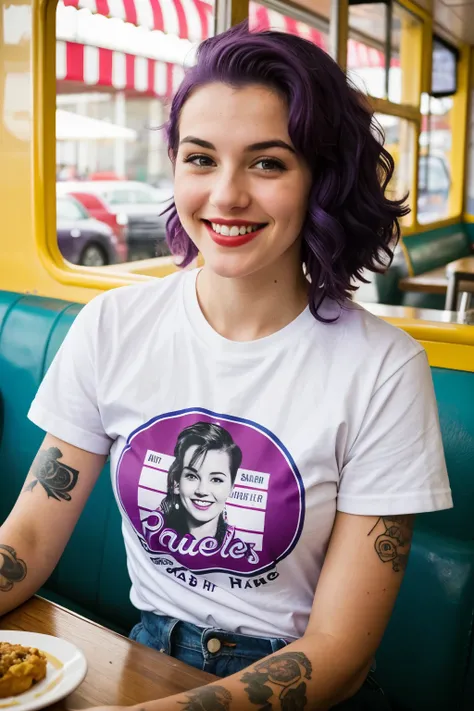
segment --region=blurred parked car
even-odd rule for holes
[[[126,215],[128,220],[127,240],[129,259],[140,259],[168,255],[169,251],[166,242],[166,224],[167,216],[160,215],[170,203],[172,196],[168,190],[163,190],[138,181],[65,181],[57,183],[57,192],[61,195],[79,192],[92,194],[100,197],[106,205],[108,210],[117,215]]]
[[[61,196],[56,201],[58,246],[64,258],[73,263],[88,266],[103,266],[121,261],[117,250],[119,240],[110,226],[90,217],[82,205],[71,196]]]
[[[72,192],[71,194],[86,210],[89,215],[99,221],[109,225],[118,239],[117,250],[120,262],[126,262],[128,259],[128,247],[127,243],[128,227],[128,216],[124,213],[115,213],[111,211],[103,200],[98,195],[82,192]]]

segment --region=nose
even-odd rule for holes
[[[245,209],[248,205],[250,201],[250,195],[246,184],[245,177],[238,174],[233,170],[222,169],[214,174],[214,180],[210,196],[210,203],[222,213],[227,213],[237,209]]]
[[[205,484],[201,479],[195,491],[195,495],[199,497],[205,497],[207,494],[206,488],[207,488]]]

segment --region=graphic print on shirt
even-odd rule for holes
[[[165,554],[194,573],[229,572],[250,576],[269,569],[291,552],[300,537],[304,515],[304,491],[300,475],[290,453],[272,433],[256,423],[231,416],[218,414],[202,409],[189,409],[162,415],[151,420],[131,434],[118,462],[116,477],[116,488],[119,500],[144,549],[153,556]]]

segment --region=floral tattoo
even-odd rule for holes
[[[306,655],[300,652],[286,652],[253,665],[252,669],[242,675],[241,681],[247,685],[246,689],[250,702],[259,706],[259,711],[271,711],[277,709],[283,711],[302,711],[306,706],[308,701],[306,693],[307,689],[305,679],[311,679],[312,665]]]

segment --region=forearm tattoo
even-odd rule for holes
[[[304,679],[311,680],[312,666],[306,655],[300,652],[287,652],[269,658],[253,665],[251,669],[243,674],[241,681],[247,685],[245,689],[251,703],[259,706],[259,711],[300,711],[305,708],[308,701],[306,696],[307,686]]]
[[[384,563],[391,563],[394,571],[399,572],[405,570],[408,562],[408,558],[412,537],[414,518],[412,515],[393,515],[381,517],[378,519],[375,525],[367,535],[371,536],[378,527],[379,533],[374,542],[374,548],[380,560]]]
[[[21,581],[26,577],[27,571],[27,567],[25,562],[17,557],[16,551],[11,547],[0,543],[0,592],[9,592],[13,587],[14,583],[17,583]]]
[[[185,702],[180,702],[183,706],[184,711],[229,711],[232,698],[231,693],[224,687],[216,685],[211,685],[199,688],[191,692],[187,692],[188,700]]]
[[[51,447],[46,451],[41,450],[38,454],[36,461],[32,468],[32,474],[36,479],[24,488],[25,491],[32,491],[39,481],[49,497],[59,500],[71,501],[69,492],[73,490],[77,482],[79,471],[57,460],[63,456],[61,451],[55,447]]]

